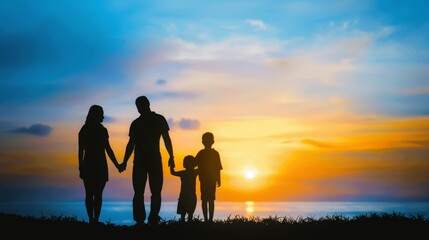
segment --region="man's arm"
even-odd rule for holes
[[[126,147],[126,150],[124,155],[124,159],[121,165],[122,165],[122,169],[120,170],[124,171],[126,169],[127,163],[134,149],[135,144],[133,138],[130,137]]]
[[[171,139],[168,131],[165,131],[162,135],[165,146],[169,154],[169,158],[168,165],[169,167],[173,167],[174,169],[175,165],[173,151],[173,149]]]

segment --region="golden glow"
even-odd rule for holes
[[[263,201],[305,200],[330,199],[361,195],[376,195],[384,189],[390,189],[399,195],[417,197],[425,194],[427,190],[423,186],[429,182],[427,155],[427,147],[429,142],[428,117],[395,119],[378,117],[366,118],[349,115],[333,117],[321,116],[317,119],[303,118],[301,122],[278,118],[247,118],[238,120],[207,123],[202,129],[214,132],[215,138],[214,148],[220,152],[223,167],[221,187],[217,189],[217,196],[220,201],[244,201],[250,199],[256,202]],[[34,176],[50,186],[82,187],[77,165],[77,135],[80,125],[66,126],[56,124],[52,137],[38,139],[19,136],[10,139],[5,145],[10,151],[3,153],[0,161],[2,165],[1,174],[14,176],[15,185],[28,185],[27,176]],[[176,130],[170,131],[174,146],[175,158],[177,170],[182,170],[183,157],[189,154],[195,155],[203,146],[201,142],[202,131]],[[131,156],[126,172],[119,173],[108,159],[109,170],[108,196],[120,197],[130,199],[133,193],[131,181],[133,156]],[[118,161],[122,162],[123,156],[128,138],[127,133],[128,124],[108,123],[110,140]],[[180,180],[170,175],[167,163],[168,155],[161,143],[165,181],[163,192],[167,199],[176,199],[180,189]],[[261,209],[249,202],[244,206],[248,214]],[[21,148],[13,147],[20,144]]]
[[[428,181],[429,179],[420,173],[419,169],[429,169],[429,164],[423,160],[424,152],[416,151],[413,156],[414,161],[408,161],[400,154],[394,154],[395,149],[423,149],[429,141],[427,131],[427,118],[394,119],[375,117],[362,117],[350,115],[344,116],[340,115],[334,117],[322,116],[318,119],[308,118],[299,123],[285,119],[261,118],[253,118],[223,122],[218,122],[209,128],[216,133],[215,147],[221,154],[223,167],[222,176],[223,187],[219,192],[219,197],[224,199],[233,200],[238,199],[243,200],[251,198],[256,201],[260,201],[264,199],[293,200],[325,198],[335,196],[352,196],[361,194],[363,188],[367,193],[376,195],[385,186],[392,184],[401,185],[402,192],[407,192],[406,186],[412,182]],[[342,178],[356,185],[352,187],[342,184]],[[402,174],[402,178],[395,177],[391,174],[400,170]],[[419,194],[424,190],[420,189],[412,194]],[[387,148],[390,151],[379,151]]]
[[[282,118],[268,118],[256,117],[254,118],[249,118],[218,122],[209,127],[215,135],[215,141],[214,148],[218,150],[221,156],[223,167],[223,174],[228,175],[230,187],[243,190],[250,191],[266,187],[269,182],[269,179],[278,174],[278,166],[282,163],[279,159],[279,153],[286,147],[275,136],[281,134],[296,134],[296,132],[305,131],[306,127],[294,121]]]
[[[249,180],[254,179],[256,175],[256,170],[253,168],[247,168],[245,171],[245,178]]]

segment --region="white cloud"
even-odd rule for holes
[[[169,104],[171,99],[160,100],[165,111],[175,118],[179,118],[184,115],[199,119],[202,124],[215,119],[204,119],[210,116],[217,118],[240,116],[263,116],[279,114],[283,115],[306,116],[317,114],[342,114],[355,111],[355,108],[371,104],[366,90],[371,89],[372,94],[382,93],[388,80],[383,75],[375,76],[374,65],[367,64],[374,58],[379,58],[380,49],[374,49],[381,37],[390,34],[394,29],[390,27],[378,28],[373,31],[360,31],[355,28],[353,21],[348,21],[347,30],[339,32],[343,26],[339,24],[317,37],[311,38],[302,38],[297,42],[290,39],[280,39],[275,37],[239,35],[235,34],[219,40],[198,42],[176,37],[164,41],[156,53],[155,57],[147,56],[146,66],[135,78],[140,88],[156,91],[156,87],[142,81],[150,76],[169,79],[169,84],[164,86],[163,91],[182,93],[193,93],[192,98],[176,98],[175,104]],[[181,66],[173,71],[171,66]],[[158,73],[170,73],[167,77]]]
[[[168,48],[170,53],[168,57],[172,60],[186,61],[187,60],[199,60],[232,59],[250,60],[253,59],[265,59],[276,53],[283,52],[284,47],[288,44],[288,41],[284,41],[276,39],[270,40],[265,40],[258,38],[246,36],[235,36],[224,39],[223,41],[207,42],[198,44],[194,42],[187,41],[183,39],[177,38],[171,39],[167,41]]]
[[[258,30],[267,30],[267,26],[262,20],[254,19],[247,19],[246,22],[254,27]]]

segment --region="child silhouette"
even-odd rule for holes
[[[207,132],[202,135],[202,142],[205,148],[199,151],[195,158],[197,163],[199,174],[200,186],[202,205],[202,210],[205,221],[211,222],[213,221],[214,211],[215,206],[214,206],[216,191],[216,187],[221,187],[221,174],[222,166],[219,153],[215,149],[211,148],[214,143],[214,136],[211,132]]]
[[[177,208],[177,214],[181,214],[181,221],[186,221],[186,213],[188,216],[188,222],[191,222],[193,219],[193,215],[195,211],[197,199],[196,194],[196,177],[198,174],[198,170],[195,169],[196,164],[195,159],[192,155],[189,155],[184,158],[183,162],[183,166],[186,170],[176,171],[174,170],[174,166],[170,166],[170,173],[174,176],[180,177],[181,182],[181,186],[180,191]]]

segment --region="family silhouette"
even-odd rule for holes
[[[129,138],[126,147],[123,162],[119,164],[110,145],[108,131],[102,124],[104,117],[103,108],[97,104],[90,107],[85,123],[80,130],[78,136],[78,156],[80,177],[83,181],[85,189],[85,205],[90,223],[99,223],[99,217],[101,212],[103,191],[108,180],[108,169],[106,153],[120,173],[125,171],[130,157],[134,153],[132,172],[132,183],[134,194],[132,201],[133,211],[133,219],[137,225],[143,225],[146,220],[146,214],[144,196],[147,181],[151,192],[150,211],[147,220],[148,225],[158,224],[161,219],[159,215],[162,200],[161,195],[163,184],[163,167],[160,149],[160,142],[161,136],[169,156],[168,165],[171,175],[180,177],[181,183],[180,192],[177,207],[177,214],[181,215],[180,221],[186,221],[186,214],[188,221],[192,221],[197,202],[196,187],[196,179],[199,175],[202,213],[206,222],[212,222],[215,208],[214,204],[216,193],[216,188],[221,186],[221,174],[222,166],[219,153],[211,147],[214,143],[214,137],[211,132],[207,132],[202,135],[202,141],[204,148],[197,153],[195,157],[188,155],[183,159],[183,166],[185,170],[176,171],[172,143],[169,133],[170,128],[164,116],[151,110],[149,99],[145,96],[140,96],[135,99],[135,104],[140,116],[131,123],[128,134]]]

